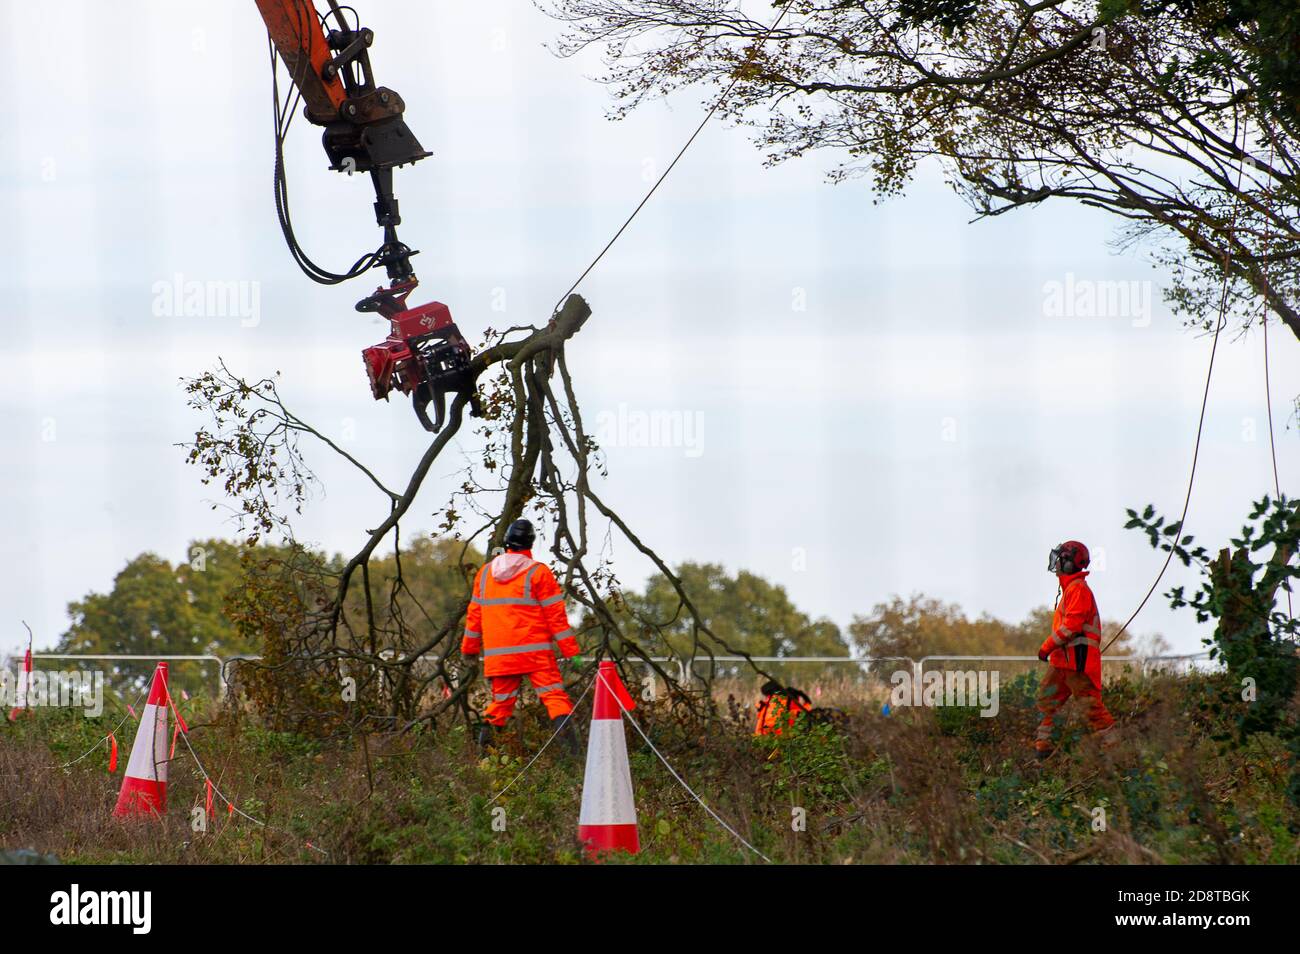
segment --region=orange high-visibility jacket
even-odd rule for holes
[[[1089,575],[1086,570],[1073,574],[1058,576],[1063,591],[1054,614],[1052,632],[1042,645],[1039,653],[1049,653],[1048,660],[1054,667],[1084,672],[1097,688],[1101,689],[1101,622],[1095,598],[1085,579]]]
[[[754,735],[782,734],[782,726],[792,726],[800,713],[811,711],[811,707],[799,697],[786,695],[782,693],[776,693],[766,697],[757,704],[757,718]]]
[[[475,579],[461,649],[462,655],[484,654],[484,675],[491,676],[536,672],[554,665],[556,648],[566,657],[576,656],[580,650],[568,621],[563,594],[551,570],[533,559],[530,550],[503,553],[479,569]]]

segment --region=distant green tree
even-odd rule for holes
[[[73,623],[58,641],[57,652],[81,654],[172,655],[230,655],[256,653],[259,648],[240,640],[238,632],[225,614],[225,599],[232,589],[243,584],[245,571],[240,547],[228,541],[210,539],[191,542],[184,560],[174,565],[149,551],[136,556],[116,575],[109,593],[91,593],[67,607]],[[171,664],[173,685],[193,690],[206,683],[210,689],[214,675],[209,667]],[[119,662],[105,667],[128,681],[142,684],[152,671],[153,662]],[[269,556],[278,548],[258,547],[258,555]]]
[[[814,619],[793,605],[784,587],[743,569],[732,576],[719,564],[686,562],[675,569],[686,592],[710,630],[731,647],[756,656],[850,655],[837,625],[825,618]],[[625,594],[625,599],[637,615],[653,624],[643,627],[644,646],[654,654],[691,655],[695,642],[689,613],[685,612],[673,587],[661,574],[650,578],[643,595]]]
[[[270,565],[285,562],[314,567],[327,588],[341,561],[318,553],[296,553],[285,547],[262,545],[247,548],[218,538],[191,542],[182,561],[175,564],[153,553],[143,553],[130,560],[116,576],[108,593],[91,593],[67,607],[73,623],[58,641],[57,652],[91,655],[255,655],[263,653],[264,630],[235,622],[231,607],[241,619],[262,598],[260,585],[275,574]],[[420,537],[403,550],[400,558],[402,586],[394,590],[398,561],[393,554],[371,561],[370,588],[377,621],[406,650],[431,639],[458,612],[467,592],[466,576],[482,561],[481,553],[456,541]],[[172,684],[191,691],[215,685],[211,665],[172,663]],[[127,683],[144,684],[155,664],[135,661],[102,665]],[[364,612],[364,594],[358,586],[349,595],[348,610]]]

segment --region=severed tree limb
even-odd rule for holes
[[[289,411],[270,382],[244,383],[221,365],[221,373],[190,381],[191,405],[213,411],[217,431],[200,431],[190,448],[192,461],[206,467],[211,478],[224,477],[227,493],[243,502],[253,538],[276,525],[289,532],[284,501],[300,507],[311,475],[293,439],[307,433],[349,461],[388,498],[385,519],[367,533],[364,543],[332,575],[332,592],[296,621],[285,619],[286,641],[278,657],[262,666],[282,683],[301,686],[350,674],[368,702],[347,718],[371,731],[386,726],[407,729],[457,711],[467,719],[474,718],[470,676],[456,660],[459,626],[468,605],[470,576],[466,574],[463,597],[451,615],[438,625],[404,581],[400,530],[432,468],[463,429],[467,394],[454,398],[445,428],[429,444],[400,493],[391,491],[369,469]],[[490,410],[482,428],[489,436],[486,464],[503,482],[495,489],[477,480],[466,482],[463,495],[500,495],[487,520],[465,543],[490,530],[490,548],[499,545],[507,525],[528,511],[552,525],[552,551],[560,562],[566,594],[589,614],[579,627],[583,634],[598,634],[601,654],[637,657],[665,682],[672,698],[692,711],[712,712],[707,694],[686,692],[625,627],[620,614],[630,612],[641,633],[660,636],[686,614],[699,651],[713,657],[715,650],[747,659],[754,670],[766,676],[747,654],[734,649],[713,632],[670,567],[593,490],[589,475],[597,448],[585,429],[563,346],[585,325],[592,312],[580,295],[571,295],[544,328],[512,328],[474,357],[471,370],[476,383],[492,368],[501,373],[484,406]],[[593,513],[624,537],[664,575],[680,599],[677,615],[667,622],[647,618],[622,599],[606,555],[594,564],[589,522]],[[384,620],[371,589],[371,560],[390,532],[393,536],[396,577],[390,583]],[[400,601],[404,593],[435,632],[416,640]],[[364,589],[359,627],[349,619],[349,593],[359,572]],[[292,568],[300,581],[306,573],[316,593],[326,577],[310,566]],[[421,701],[430,686],[445,685],[443,699],[425,707]],[[433,672],[418,676],[414,667],[432,656]],[[318,709],[304,712],[303,718],[341,717]],[[593,677],[594,666],[576,677],[579,684]],[[505,441],[499,446],[489,437],[494,429]],[[561,388],[551,387],[557,369]]]

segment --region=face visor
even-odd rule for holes
[[[1062,564],[1065,557],[1062,546],[1058,545],[1050,550],[1047,568],[1050,572],[1059,575],[1063,574]]]

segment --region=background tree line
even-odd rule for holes
[[[706,624],[731,645],[756,657],[824,656],[1033,655],[1050,626],[1052,607],[1040,606],[1015,623],[985,614],[971,618],[958,605],[923,595],[894,596],[853,617],[845,628],[824,616],[815,617],[796,607],[784,587],[746,570],[732,572],[717,563],[684,562],[675,568]],[[244,547],[218,538],[191,542],[184,558],[174,563],[150,551],[129,560],[106,593],[91,593],[68,606],[71,623],[57,641],[56,652],[86,654],[199,655],[233,656],[262,654],[261,641],[239,622],[248,602],[262,599],[262,581],[269,564],[305,556],[324,576],[338,571],[342,557],[267,545]],[[398,569],[393,554],[374,560],[369,576],[371,601],[380,630],[396,629],[396,615],[417,640],[430,638],[460,611],[468,580],[483,560],[483,553],[456,540],[422,536],[404,546],[400,559],[404,586],[395,596],[391,591]],[[622,591],[627,613],[655,624],[644,627],[645,650],[656,655],[691,655],[694,640],[692,616],[685,613],[668,579],[656,573],[641,591]],[[1136,645],[1128,633],[1110,652],[1159,652],[1169,647],[1158,635]],[[175,667],[177,685],[194,690],[213,677],[195,668]],[[124,678],[144,679],[152,665],[131,663],[115,667]],[[364,612],[365,591],[359,586],[349,596],[358,615]]]

